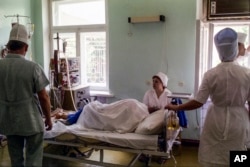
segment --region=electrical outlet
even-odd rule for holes
[[[146,80],[148,81],[144,82],[146,83],[146,85],[150,86],[151,85],[151,81]]]
[[[185,84],[181,81],[179,81],[178,84],[179,87],[183,87],[184,85]]]

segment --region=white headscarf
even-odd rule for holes
[[[246,40],[247,34],[246,33],[238,32],[237,31],[238,39],[238,43],[240,43],[244,45]],[[250,55],[248,54],[246,48],[244,53],[239,53],[240,57],[239,55],[237,59],[244,59],[248,56]],[[240,61],[245,61],[243,60],[242,60]]]
[[[157,74],[153,76],[153,78],[156,77],[160,78],[161,82],[162,82],[164,87],[166,88],[168,83],[168,79],[167,75],[161,72],[158,72]]]
[[[238,32],[237,31],[238,38],[238,42],[244,44],[246,39],[247,35],[246,33]]]
[[[214,39],[215,45],[217,49],[220,59],[222,62],[229,61],[233,61],[236,57],[238,54],[238,43],[237,34],[233,29],[229,28],[224,28],[215,35]]]

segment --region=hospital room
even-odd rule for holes
[[[104,166],[111,167],[126,166],[142,167],[146,166],[159,167],[234,167],[247,166],[250,162],[250,46],[250,0],[99,0],[0,0],[0,7],[0,116],[0,167],[14,166],[31,167],[99,167]]]

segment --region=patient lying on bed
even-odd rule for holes
[[[69,125],[76,123],[81,125],[86,128],[107,131],[115,131],[121,133],[131,132],[135,130],[139,123],[146,118],[149,114],[147,106],[137,100],[133,99],[125,99],[108,104],[104,104],[97,101],[90,102],[89,104],[85,105],[83,109],[76,112],[72,114],[68,114],[65,112],[60,112],[55,115],[55,119],[65,119]]]

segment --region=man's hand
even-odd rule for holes
[[[45,123],[44,121],[45,125],[45,127],[47,131],[51,130],[53,125],[50,117],[49,119],[45,119]]]

